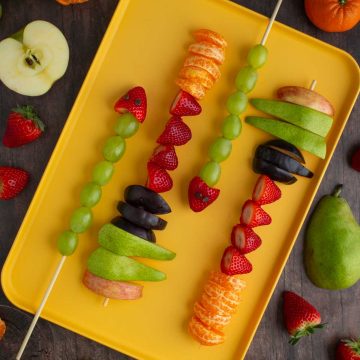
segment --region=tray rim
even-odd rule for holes
[[[33,314],[36,312],[28,306],[23,304],[16,299],[12,300],[10,287],[7,289],[8,283],[7,270],[10,266],[14,254],[21,243],[20,239],[26,231],[26,229],[31,223],[28,219],[35,210],[42,198],[52,173],[57,166],[63,147],[65,147],[68,138],[71,134],[76,123],[76,114],[81,111],[92,87],[92,83],[95,78],[92,73],[97,73],[98,68],[102,63],[110,46],[113,38],[116,34],[117,27],[120,25],[126,13],[127,8],[132,0],[123,0],[117,5],[83,82],[74,102],[54,149],[50,157],[43,174],[19,229],[1,271],[1,282],[4,293],[9,301],[19,308]],[[352,55],[342,49],[318,39],[282,23],[275,21],[274,26],[277,26],[284,30],[294,33],[328,48],[342,55],[357,68],[357,94],[354,98],[345,114],[345,119],[335,138],[333,149],[327,153],[323,169],[319,177],[318,184],[314,187],[307,206],[286,252],[282,254],[283,258],[277,268],[278,270],[273,282],[262,302],[262,305],[252,330],[247,337],[246,344],[241,352],[245,356],[261,321],[280,278],[292,250],[311,207],[318,190],[345,128],[360,91],[360,69],[358,64]],[[115,350],[120,351],[105,341],[100,340],[89,334],[84,331],[75,330],[70,326],[66,325],[56,318],[50,316],[42,315],[42,318],[69,330]],[[211,0],[228,5],[260,19],[269,19],[266,16],[230,0]],[[132,349],[121,350],[121,353],[141,359],[145,359],[146,353]],[[59,260],[61,255],[56,251],[56,256]]]

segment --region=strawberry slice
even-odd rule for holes
[[[260,205],[263,205],[275,202],[281,198],[281,191],[279,187],[275,183],[272,179],[265,175],[261,175],[258,179],[255,186],[253,191],[252,198],[255,201]]]
[[[115,111],[122,114],[123,113],[129,112],[133,114],[137,120],[141,123],[145,121],[147,110],[147,99],[146,94],[144,88],[138,86],[130,90],[116,102],[114,107]]]
[[[158,193],[166,192],[167,191],[171,190],[172,186],[173,186],[173,182],[170,176],[167,172],[167,171],[163,169],[156,164],[151,162],[148,162],[147,166],[148,172],[148,178],[146,186],[150,189]]]
[[[250,227],[255,227],[265,225],[267,225],[271,223],[271,217],[262,209],[258,203],[252,200],[247,200],[244,204],[243,206],[241,215],[240,220],[241,223],[246,225]]]
[[[190,140],[192,136],[190,128],[182,121],[181,117],[177,116],[173,116],[168,122],[163,132],[157,140],[157,143],[164,145],[171,145],[178,146],[186,144]]]
[[[149,161],[155,163],[160,167],[167,170],[174,170],[177,168],[178,164],[178,159],[175,150],[174,146],[170,145],[160,145],[155,148],[152,156]]]
[[[200,105],[194,97],[188,93],[182,90],[181,90],[176,97],[173,102],[170,109],[170,113],[173,115],[182,116],[193,116],[197,115],[201,113],[202,109]]]
[[[24,170],[18,168],[12,167],[0,167],[0,200],[7,200],[13,198],[19,194],[23,190],[27,184],[29,179],[29,174]]]
[[[191,181],[189,185],[188,192],[188,199],[190,207],[194,212],[199,212],[203,210],[212,203],[216,200],[219,195],[220,191],[219,189],[209,187],[200,177],[194,177]]]
[[[250,273],[252,270],[252,265],[247,258],[243,255],[233,246],[230,246],[225,249],[221,262],[221,271],[228,275],[234,275]]]
[[[241,254],[246,254],[251,252],[255,250],[260,247],[262,242],[260,237],[255,233],[251,227],[242,224],[238,224],[233,227],[231,235],[231,241],[232,245],[238,249]]]

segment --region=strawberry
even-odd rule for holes
[[[353,169],[360,172],[360,147],[353,155],[351,161],[351,165]]]
[[[253,191],[252,198],[255,201],[260,205],[268,204],[276,201],[281,198],[281,191],[274,181],[269,178],[269,177],[265,175],[261,175],[258,179],[255,186]]]
[[[213,202],[216,200],[220,192],[219,189],[209,187],[200,177],[194,177],[191,181],[189,185],[188,192],[188,199],[190,207],[194,212],[199,212],[203,210]]]
[[[251,252],[255,250],[260,247],[262,242],[259,236],[249,227],[242,224],[238,224],[233,227],[231,235],[231,241],[232,245],[238,249],[241,254],[246,254]]]
[[[172,104],[170,109],[170,113],[173,115],[182,116],[192,116],[197,115],[201,113],[202,109],[200,105],[194,97],[188,93],[182,90],[180,90],[180,91],[174,100]]]
[[[0,340],[2,339],[5,334],[6,330],[6,326],[5,322],[1,320],[1,317],[0,320]]]
[[[255,227],[265,225],[267,225],[271,223],[271,217],[262,209],[258,203],[252,200],[247,200],[244,204],[243,206],[241,215],[240,220],[241,224],[244,224],[250,227]]]
[[[192,136],[190,128],[185,124],[179,116],[173,116],[168,122],[163,132],[157,140],[158,143],[164,145],[172,145],[177,146],[186,144],[190,140]]]
[[[29,174],[25,171],[19,168],[9,167],[4,166],[0,168],[0,199],[5,200],[11,199],[16,196],[24,189],[28,182],[29,178]]]
[[[347,340],[340,340],[337,345],[336,352],[336,360],[360,360],[360,339],[356,340],[349,340],[345,339]]]
[[[323,328],[325,324],[321,324],[321,317],[319,312],[309,303],[301,297],[294,293],[286,290],[283,294],[284,303],[283,304],[283,313],[285,325],[289,334],[291,335],[289,342],[290,344],[295,345],[303,336],[307,336],[313,333],[316,329]]]
[[[151,162],[148,162],[147,166],[148,172],[148,178],[146,186],[150,189],[158,193],[165,192],[171,190],[172,186],[173,186],[173,182],[169,174],[163,169],[156,164]]]
[[[45,127],[43,123],[38,116],[35,111],[33,107],[28,105],[24,106],[19,106],[13,109],[8,118],[5,133],[3,138],[3,142],[4,146],[12,148],[20,146],[31,142],[39,138],[44,131]]]
[[[170,145],[158,145],[154,150],[152,157],[150,158],[150,162],[156,163],[158,166],[164,169],[169,170],[174,170],[177,168],[178,164],[178,159],[175,150],[174,146]]]
[[[140,123],[143,123],[146,117],[147,109],[147,99],[146,94],[144,88],[138,86],[133,88],[130,90],[116,102],[114,107],[115,111],[122,114],[128,112],[132,113]]]
[[[221,270],[223,273],[231,276],[234,275],[250,273],[252,270],[252,265],[247,258],[243,255],[233,246],[230,246],[225,249],[221,262]]]

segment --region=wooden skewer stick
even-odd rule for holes
[[[310,87],[310,90],[314,90],[317,84],[317,80],[313,80]]]
[[[16,360],[20,360],[31,336],[39,318],[46,303],[53,288],[58,277],[67,258],[67,256],[62,256],[51,280],[46,291],[38,308],[33,319],[31,324],[23,341],[19,351],[16,356]]]
[[[272,15],[270,18],[269,23],[266,29],[260,44],[264,46],[266,42],[273,25],[274,22],[280,8],[283,0],[278,0]]]

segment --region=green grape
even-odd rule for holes
[[[221,168],[219,164],[213,161],[210,161],[204,165],[200,172],[200,176],[203,181],[209,186],[211,187],[215,185],[218,181],[220,177],[221,173]]]
[[[238,116],[234,115],[228,115],[225,119],[222,126],[222,133],[225,139],[233,140],[239,136],[241,131],[242,127],[241,121]]]
[[[247,96],[241,91],[237,91],[229,96],[226,105],[228,110],[230,114],[236,115],[240,115],[241,113],[245,111],[248,101]]]
[[[96,183],[92,182],[89,182],[91,183],[86,184],[82,190],[80,196],[81,205],[90,208],[96,205],[99,201],[101,197],[102,193],[101,187]]]
[[[95,167],[93,171],[92,177],[94,182],[102,186],[108,183],[110,180],[112,176],[114,171],[114,167],[112,163],[108,161],[100,161]]]
[[[126,145],[124,139],[120,136],[113,136],[115,137],[110,137],[106,142],[103,149],[103,155],[105,159],[111,162],[116,162],[120,160],[124,153],[126,148]]]
[[[245,93],[247,93],[254,89],[258,76],[257,72],[256,71],[253,67],[249,66],[244,66],[238,73],[235,81],[237,89]]]
[[[219,137],[214,141],[209,150],[209,156],[211,160],[216,162],[219,163],[227,159],[231,153],[232,147],[231,141],[222,137]]]
[[[73,212],[73,213],[70,220],[70,226],[71,230],[75,233],[82,233],[86,231],[90,226],[93,218],[92,213],[90,209],[86,207],[81,207],[77,209]]]
[[[261,67],[266,63],[268,55],[268,51],[267,48],[260,44],[258,44],[250,49],[247,59],[249,65],[253,67],[255,69],[257,69]]]
[[[72,231],[68,230],[65,230],[58,238],[57,243],[57,247],[60,253],[65,256],[69,256],[73,254],[77,247],[78,243],[78,235]]]
[[[115,130],[116,134],[124,138],[127,138],[133,136],[137,131],[140,125],[138,120],[132,114],[128,112],[121,115],[118,119],[115,125]]]

